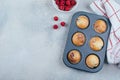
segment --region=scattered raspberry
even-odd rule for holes
[[[65,26],[66,23],[64,22],[59,23],[62,25],[60,26]]]
[[[54,16],[54,21],[58,21],[58,17],[56,16]]]
[[[53,29],[58,29],[58,25],[54,24],[56,25],[53,25]]]

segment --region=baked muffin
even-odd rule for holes
[[[69,52],[68,55],[68,59],[70,63],[75,64],[79,63],[81,59],[81,57],[80,52],[76,50],[73,50]]]
[[[99,33],[104,33],[106,31],[107,27],[107,25],[105,21],[103,20],[97,20],[94,25],[94,30]]]
[[[97,51],[101,50],[104,45],[104,43],[102,39],[99,37],[98,36],[91,38],[91,39],[89,44],[91,49],[95,51]]]
[[[84,34],[80,32],[77,32],[73,35],[72,40],[73,44],[77,46],[82,46],[85,42],[85,35]]]
[[[87,28],[89,24],[89,20],[88,17],[84,16],[79,16],[76,21],[76,25],[80,28],[83,29]]]
[[[86,65],[90,68],[94,68],[98,67],[98,66],[100,62],[98,56],[97,56],[93,54],[89,55],[86,59]]]

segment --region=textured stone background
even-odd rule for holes
[[[78,7],[74,12],[68,13],[62,13],[58,12],[49,4],[48,3],[52,0],[0,0],[0,80],[120,80],[120,69],[118,69],[116,65],[111,65],[105,64],[103,68],[100,72],[96,73],[89,73],[72,69],[65,66],[62,61],[62,57],[64,49],[70,22],[71,18],[72,15],[77,11],[83,11],[92,12],[90,8],[89,9],[89,5],[93,0],[81,0],[79,1],[80,3]],[[57,30],[56,31],[52,29],[52,26],[55,22],[51,19],[56,15],[60,17],[60,21],[66,21],[68,25],[66,28],[61,28]],[[120,0],[115,0],[118,1],[120,4]]]

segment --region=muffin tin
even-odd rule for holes
[[[67,40],[63,56],[63,62],[64,62],[66,66],[80,70],[86,71],[89,72],[97,72],[102,69],[104,62],[105,56],[107,49],[107,47],[108,39],[111,27],[111,24],[108,18],[94,14],[81,11],[82,12],[78,12],[74,14],[72,18],[70,27]],[[101,49],[99,50],[94,50],[90,48],[90,41],[93,37],[97,37],[101,38],[102,42],[103,40],[103,45]],[[72,39],[74,34],[78,32],[83,33],[85,37],[85,41],[83,45],[77,46],[73,43]],[[76,21],[79,16],[85,16],[89,19],[89,23],[88,27],[84,29],[80,28],[76,25]],[[96,32],[94,28],[94,25],[97,20],[101,20],[105,21],[107,27],[105,32],[101,33]],[[73,55],[69,55],[69,54],[72,50],[75,51],[75,50],[79,52],[80,54],[80,59],[76,59],[80,61],[75,61],[76,63],[74,65],[74,60],[70,60],[69,61],[69,56],[72,58],[70,59],[79,58],[77,57],[76,56],[72,54]],[[95,43],[99,45],[102,45],[98,43],[100,42]],[[94,67],[90,66],[93,65],[94,65]],[[73,61],[72,63],[71,61],[72,61]],[[91,60],[91,64],[90,62]],[[99,64],[98,62],[99,60]],[[91,56],[92,55],[94,56]]]

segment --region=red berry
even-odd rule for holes
[[[70,6],[66,6],[65,9],[65,11],[70,11],[72,7]]]
[[[54,21],[58,21],[58,17],[56,16],[54,16]]]
[[[65,5],[65,1],[60,1],[59,4],[60,6],[64,6]]]
[[[60,26],[65,26],[66,23],[64,22],[59,23],[62,25]]]
[[[58,29],[58,25],[54,24],[56,25],[53,25],[53,29]]]
[[[56,5],[57,5],[60,10],[67,11],[71,10],[71,9],[75,4],[76,6],[76,0],[55,0]]]
[[[71,4],[70,0],[67,0],[66,3],[67,6],[70,6]]]
[[[72,0],[71,3],[72,6],[76,5],[76,1],[74,0]]]
[[[58,0],[61,2],[62,1],[66,1],[64,0]]]
[[[55,0],[56,4],[59,5],[59,0]]]
[[[61,10],[64,10],[64,6],[59,6],[60,11]]]

